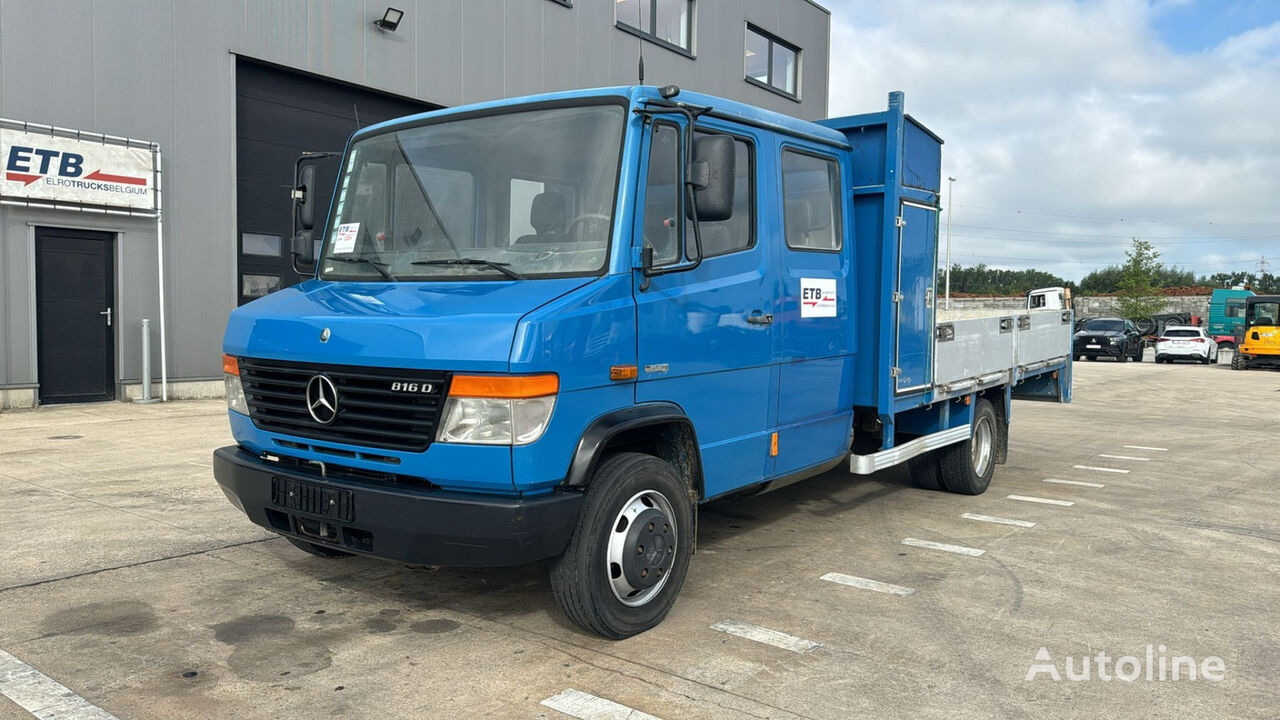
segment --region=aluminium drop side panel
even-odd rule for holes
[[[1071,311],[1057,310],[1050,310],[1037,312],[1025,313],[1020,316],[1029,318],[1029,327],[1024,329],[1018,326],[1015,364],[1020,367],[1027,367],[1039,363],[1066,357],[1071,354],[1073,329],[1072,316]]]
[[[964,319],[941,324],[950,326],[954,332],[954,339],[937,341],[935,345],[935,361],[934,382],[940,386],[954,385],[1002,371],[1007,371],[1014,365],[1015,349],[1016,318],[1012,316]]]

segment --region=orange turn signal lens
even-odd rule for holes
[[[559,385],[558,376],[553,374],[507,376],[454,375],[449,390],[449,395],[453,397],[502,398],[527,398],[542,397],[557,394]]]
[[[630,380],[638,377],[638,367],[634,365],[615,365],[610,367],[610,380],[615,381]]]
[[[222,364],[224,373],[237,376],[240,374],[238,364],[238,359],[235,357],[230,355],[224,354],[222,358]]]

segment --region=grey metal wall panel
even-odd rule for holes
[[[443,105],[456,105],[463,94],[463,75],[458,64],[463,56],[464,39],[463,30],[463,10],[464,0],[437,0],[430,4],[430,12],[417,12],[405,19],[413,24],[418,41],[416,45],[417,89],[416,96],[421,99]]]
[[[93,86],[93,3],[88,0],[73,0],[63,3],[27,2],[0,2],[0,47],[4,54],[4,75],[0,79],[0,90],[6,114],[17,119],[71,127],[88,127],[94,123]],[[49,28],[58,28],[58,43],[50,42]],[[27,109],[38,111],[38,115],[22,112]]]
[[[503,70],[505,81],[504,94],[511,96],[525,95],[544,91],[543,71],[546,42],[544,34],[544,11],[554,4],[545,0],[540,3],[505,3],[502,23],[502,43],[507,61]]]
[[[308,61],[306,68],[315,74],[352,78],[362,81],[366,80],[364,59],[366,42],[373,39],[369,35],[378,33],[367,13],[364,3],[347,0],[311,0],[307,16],[308,38]],[[397,38],[404,42],[409,42],[404,38]]]

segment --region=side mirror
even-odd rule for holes
[[[294,195],[295,202],[297,206],[297,215],[300,227],[304,230],[311,230],[314,226],[315,203],[313,198],[314,194],[316,168],[314,164],[307,164],[299,170],[297,184]]]
[[[733,138],[725,135],[696,136],[693,145],[693,159],[688,168],[687,177],[695,192],[697,217],[693,218],[693,207],[687,208],[687,216],[692,220],[715,222],[727,220],[733,215],[735,180],[735,150]]]
[[[314,262],[315,246],[312,238],[312,234],[309,230],[305,230],[295,235],[291,240],[291,251],[297,261],[307,264],[311,264]]]

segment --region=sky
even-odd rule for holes
[[[1258,269],[1263,257],[1271,273],[1280,273],[1280,0],[819,0],[831,11],[830,116],[884,110],[890,90],[904,90],[906,111],[943,138],[943,246],[947,216],[951,212],[952,263],[1008,268],[1038,268],[1077,282],[1091,270],[1122,262],[1134,236],[1152,242],[1165,264],[1201,274]]]

